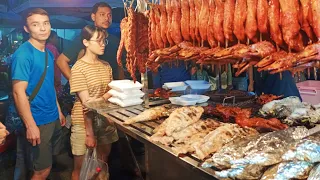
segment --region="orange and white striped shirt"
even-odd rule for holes
[[[89,63],[84,61],[80,59],[74,65],[71,70],[70,87],[70,93],[75,93],[87,90],[89,92],[89,96],[98,98],[101,97],[109,90],[108,85],[113,79],[112,74],[112,69],[108,62],[100,60],[96,63]],[[84,124],[84,121],[82,105],[80,100],[77,96],[75,103],[73,107],[71,116],[72,120],[72,124]]]

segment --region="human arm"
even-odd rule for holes
[[[70,59],[62,53],[61,53],[58,58],[57,57],[56,63],[61,72],[67,80],[69,80],[71,75],[71,70],[69,66]]]
[[[35,122],[31,112],[30,104],[28,98],[26,94],[26,90],[29,82],[17,80],[13,80],[13,96],[15,104],[17,111],[26,127],[26,135],[29,142],[34,146],[35,146],[41,143],[40,136],[40,132],[38,127]]]
[[[61,126],[65,126],[66,122],[65,116],[63,114],[60,107],[57,97],[56,98],[56,102],[59,113],[59,118]]]

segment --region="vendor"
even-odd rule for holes
[[[153,76],[153,88],[155,89],[161,87],[162,87],[163,84],[169,82],[177,82],[189,80],[191,79],[189,64],[185,64],[184,61],[174,61],[176,62],[162,64],[160,68],[159,69],[158,73],[154,73]]]
[[[257,95],[261,95],[262,93],[267,94],[271,94],[276,95],[278,96],[283,95],[283,97],[296,96],[300,98],[301,100],[301,97],[298,89],[290,71],[285,71],[281,73],[273,74],[266,72],[258,73],[260,72],[255,71],[254,77],[255,85],[255,91]]]

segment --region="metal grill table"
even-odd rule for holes
[[[93,102],[95,103],[86,104],[89,108],[106,117],[114,122],[118,130],[119,130],[130,136],[135,139],[143,143],[145,147],[145,163],[146,169],[147,179],[152,180],[176,180],[180,179],[187,180],[213,180],[217,179],[214,175],[214,169],[209,168],[205,169],[199,166],[200,160],[193,156],[189,154],[185,156],[181,157],[177,157],[172,151],[170,147],[165,146],[159,143],[154,143],[149,140],[153,133],[153,130],[163,122],[163,120],[158,120],[133,124],[128,126],[123,124],[124,121],[129,118],[138,115],[146,109],[143,106],[139,105],[126,108],[121,108],[118,106],[109,103],[103,102]]]

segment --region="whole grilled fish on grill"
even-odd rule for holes
[[[148,121],[155,120],[160,118],[169,116],[170,114],[174,109],[166,106],[158,106],[153,108],[147,109],[138,115],[134,117],[128,119],[123,123],[126,125],[132,124],[134,123]]]

